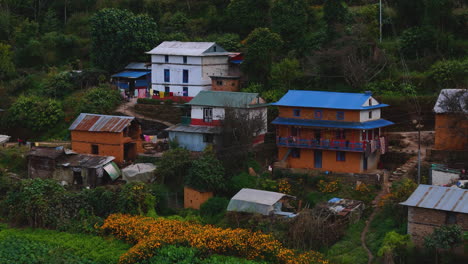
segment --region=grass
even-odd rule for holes
[[[328,249],[326,253],[326,258],[330,260],[330,263],[344,264],[348,264],[367,263],[368,257],[366,251],[362,248],[360,238],[361,233],[365,226],[365,220],[360,221],[351,225],[348,229],[345,236],[338,242]]]
[[[132,246],[115,239],[109,239],[91,235],[79,234],[72,234],[64,232],[60,232],[51,230],[37,229],[24,229],[8,228],[4,225],[0,225],[0,243],[7,244],[13,242],[20,244],[28,244],[18,254],[22,255],[35,254],[38,249],[38,244],[47,249],[47,252],[60,252],[65,251],[75,259],[79,258],[82,260],[73,263],[97,263],[102,264],[113,263],[117,263],[120,256],[126,252]],[[2,249],[0,249],[0,263],[4,263],[5,259],[1,260],[2,254]],[[18,256],[12,256],[11,249],[7,254],[12,258]]]

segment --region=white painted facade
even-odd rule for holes
[[[225,112],[224,108],[215,107],[199,106],[192,106],[191,113],[191,118],[194,119],[203,119],[203,109],[206,108],[212,108],[213,118],[213,120],[223,120],[224,118]]]
[[[360,122],[364,122],[368,121],[377,120],[381,118],[381,108],[377,108],[373,109],[361,111],[360,112]],[[374,106],[379,104],[379,102],[371,96],[370,96],[362,106],[365,107]],[[370,119],[369,117],[369,112],[372,112],[371,117]]]

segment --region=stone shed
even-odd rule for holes
[[[399,204],[408,206],[408,234],[410,234],[413,241],[417,246],[423,246],[424,238],[432,233],[435,228],[445,225],[455,224],[460,225],[464,232],[468,231],[468,190],[455,187],[446,187],[430,185],[420,185],[406,201]]]

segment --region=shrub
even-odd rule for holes
[[[223,197],[212,197],[202,204],[200,208],[200,214],[204,219],[206,223],[215,224],[223,217],[226,211],[227,207],[229,203],[229,200]]]
[[[224,177],[224,169],[220,161],[215,157],[213,152],[209,149],[204,151],[203,155],[198,159],[193,161],[191,169],[188,176],[185,180],[187,185],[201,191],[217,191],[222,190],[226,187],[226,183]]]
[[[160,105],[162,102],[162,100],[147,98],[138,98],[137,101],[138,104],[145,104],[156,105]]]
[[[164,104],[167,105],[171,105],[175,102],[173,100],[169,99],[168,99],[164,101]]]
[[[230,180],[230,182],[228,186],[230,190],[231,193],[236,193],[242,189],[243,188],[255,188],[256,186],[256,177],[252,176],[248,173],[247,172],[243,172],[233,176]]]
[[[99,86],[101,87],[92,88],[86,91],[78,107],[78,113],[88,113],[105,114],[109,114],[113,112],[115,108],[119,105],[122,99],[120,93],[116,90],[111,89],[105,86]]]
[[[457,87],[462,86],[467,84],[468,78],[468,58],[463,60],[454,60],[440,61],[431,66],[429,73],[430,78],[434,80],[441,88],[452,87]]]
[[[410,58],[420,57],[424,56],[428,51],[435,49],[436,44],[435,33],[431,28],[427,27],[414,27],[408,29],[404,31],[400,37],[400,47],[402,52],[407,56],[412,57]]]

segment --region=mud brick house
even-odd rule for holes
[[[376,169],[381,155],[385,152],[385,139],[381,129],[394,123],[381,118],[381,108],[389,105],[378,103],[370,93],[346,93],[315,91],[305,91],[291,90],[274,104],[279,107],[279,116],[271,123],[276,125],[276,129],[279,165],[288,168],[314,169],[326,171],[354,173],[358,173]]]
[[[464,232],[468,231],[468,190],[455,187],[447,187],[428,185],[419,185],[418,187],[406,201],[399,204],[408,206],[408,234],[410,234],[413,241],[417,246],[422,246],[424,242],[424,237],[431,234],[434,229],[443,225],[455,224],[460,225]]]
[[[248,113],[250,117],[258,117],[261,129],[255,136],[254,144],[262,143],[267,130],[267,105],[263,99],[259,97],[258,93],[229,92],[217,91],[202,91],[186,105],[191,106],[190,116],[183,117],[182,123],[170,127],[165,130],[169,132],[169,137],[171,141],[177,141],[180,146],[192,151],[203,151],[207,145],[215,145],[221,142],[220,136],[222,123],[223,122],[227,108],[240,113]]]
[[[468,89],[443,89],[439,95],[438,99],[434,107],[435,117],[435,141],[434,150],[468,150]]]
[[[111,156],[115,157],[115,162],[121,164],[128,161],[134,161],[138,152],[142,152],[141,127],[134,117],[123,116],[101,115],[95,114],[81,113],[69,128],[71,135],[72,149],[79,153]]]

